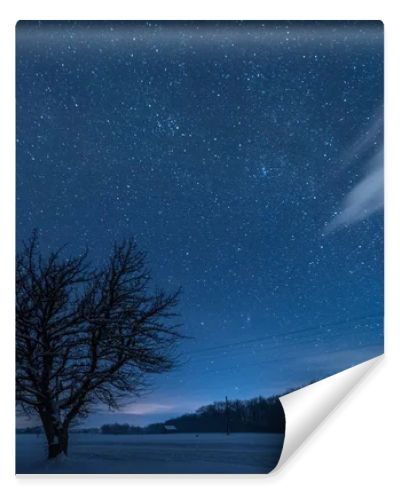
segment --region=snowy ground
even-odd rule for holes
[[[43,436],[16,435],[16,474],[33,474],[37,473],[54,474],[73,473],[77,474],[104,473],[114,474],[131,473],[265,473],[273,469],[279,458],[283,442],[283,434],[243,434],[198,434],[142,435],[121,436],[116,435],[74,434],[70,435],[70,452],[67,458],[51,463],[46,460],[46,448]]]

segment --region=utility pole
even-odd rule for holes
[[[230,434],[229,423],[229,414],[228,399],[226,395],[225,402],[225,407],[226,425],[226,435],[228,435]]]

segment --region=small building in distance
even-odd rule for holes
[[[172,425],[164,425],[164,432],[167,433],[176,433],[177,431],[177,430],[176,426]]]

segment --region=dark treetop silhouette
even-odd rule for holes
[[[68,451],[68,433],[71,423],[78,417],[85,417],[96,404],[103,403],[116,408],[126,394],[137,394],[145,387],[147,373],[160,373],[171,369],[175,362],[172,348],[179,337],[179,326],[175,322],[179,291],[169,294],[162,291],[151,292],[149,288],[150,277],[145,265],[145,257],[132,240],[116,245],[104,268],[94,270],[89,267],[86,254],[75,258],[64,258],[61,249],[46,256],[40,254],[35,234],[17,257],[16,274],[16,379],[17,401],[23,411],[40,417],[48,443],[48,455],[50,459]]]

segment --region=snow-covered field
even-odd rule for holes
[[[33,474],[37,473],[52,474],[75,473],[75,474],[100,473],[120,474],[128,473],[264,473],[272,470],[278,461],[283,443],[283,434],[267,434],[244,433],[231,435],[219,434],[181,434],[159,435],[116,435],[74,434],[70,435],[70,450],[67,458],[50,463],[46,460],[46,446],[43,436],[16,435],[16,472],[20,474]]]

